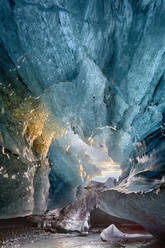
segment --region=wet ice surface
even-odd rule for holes
[[[118,247],[118,248],[122,247],[129,248],[140,248],[144,247],[148,248],[152,246],[149,245],[149,242],[142,242],[127,244],[117,245],[113,245],[106,242],[101,241],[100,236],[99,234],[94,234],[84,237],[65,237],[64,235],[60,237],[52,239],[47,239],[30,244],[25,245],[21,248],[113,248]]]

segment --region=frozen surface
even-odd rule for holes
[[[93,247],[100,248],[114,248],[114,245],[112,245],[108,243],[106,243],[100,240],[100,235],[98,234],[96,235],[90,235],[86,237],[66,237],[68,238],[63,237],[55,239],[45,240],[33,244],[29,244],[22,247],[25,248],[75,248],[73,247],[80,248],[95,248]],[[134,248],[143,248],[141,247],[148,248],[153,247],[149,245],[150,244],[146,242],[146,244],[142,242],[138,242],[140,243],[133,243],[125,245],[120,245],[117,247]]]
[[[101,232],[101,238],[103,241],[107,241],[111,243],[112,244],[117,244],[123,241],[134,240],[136,240],[144,238],[148,239],[152,239],[152,235],[148,234],[141,234],[135,233],[133,234],[121,232],[114,224],[111,224],[110,226],[105,229]]]

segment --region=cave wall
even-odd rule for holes
[[[30,161],[32,170],[37,165],[36,173],[41,176],[40,167],[47,173],[47,153],[53,140],[65,135],[65,130],[70,130],[86,143],[102,150],[108,149],[109,156],[116,162],[120,164],[123,171],[122,179],[126,178],[130,173],[139,144],[163,125],[163,115],[165,108],[165,79],[164,72],[165,66],[164,43],[165,39],[164,26],[165,17],[164,12],[165,5],[163,0],[127,0],[123,1],[117,0],[105,1],[93,0],[78,1],[54,0],[41,1],[35,0],[1,0],[0,5],[0,99],[1,108],[0,117],[0,144],[11,153],[19,156],[21,163],[26,159],[27,167]],[[40,194],[33,194],[34,189],[40,187],[37,182],[33,184],[29,199],[33,198],[33,202],[39,202]],[[72,148],[72,153],[66,156],[68,165],[76,153]],[[49,186],[46,180],[41,187],[46,187],[43,195],[47,196]],[[12,185],[14,181],[4,178],[5,170],[2,174],[3,180]],[[24,211],[24,204],[17,212],[17,216]],[[54,157],[59,156],[59,151],[53,150]],[[34,177],[34,172],[28,179],[30,184]],[[54,178],[57,178],[58,172],[54,168]],[[1,191],[7,191],[3,184],[1,184]],[[58,184],[64,184],[65,175]],[[46,203],[42,203],[42,210],[44,211]],[[79,180],[76,187],[81,185]],[[49,158],[52,156],[50,148]],[[7,199],[4,205],[8,206]],[[96,168],[91,174],[97,172]],[[145,165],[143,171],[149,165]],[[33,212],[33,206],[29,212]],[[65,153],[61,149],[61,154]]]

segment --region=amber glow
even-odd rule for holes
[[[40,101],[39,97],[35,98],[31,96],[25,98],[19,95],[15,92],[10,96],[11,89],[6,89],[4,96],[4,100],[7,107],[11,114],[11,118],[13,123],[17,131],[17,134],[24,136],[30,150],[32,148],[35,154],[42,160],[46,157],[49,147],[53,139],[61,137],[65,131],[60,125],[56,118],[51,116],[44,104]]]

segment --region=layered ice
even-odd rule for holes
[[[164,182],[164,124],[165,100],[165,78],[164,74],[165,64],[164,2],[160,0],[147,1],[121,0],[104,1],[94,0],[89,1],[73,0],[69,1],[57,0],[42,1],[34,0],[1,0],[0,5],[0,108],[0,142],[2,153],[1,167],[0,208],[0,217],[18,216],[39,211],[43,213],[49,201],[51,208],[55,204],[64,204],[79,193],[87,180],[106,167],[112,168],[116,164],[120,165],[122,172],[116,192],[125,196],[125,201],[132,194],[137,193],[139,203],[145,198],[144,204],[148,204],[148,200],[152,194],[161,202]],[[149,218],[158,225],[156,219],[158,215],[162,219],[160,231],[164,229],[164,220],[156,204],[153,212],[147,208]],[[73,145],[68,148],[64,146],[66,135],[70,141],[74,136],[80,140]],[[140,215],[134,216],[133,213],[126,217],[141,223]],[[11,196],[17,192],[20,204],[15,203],[16,199]],[[65,192],[68,191],[63,199],[59,198],[59,192]],[[26,177],[17,177],[16,172],[25,173]],[[53,162],[50,174],[47,165]],[[48,174],[50,181],[49,200],[47,203],[49,185]],[[110,202],[108,211],[112,211]],[[8,188],[12,189],[13,194],[9,192]],[[29,204],[24,204],[24,198]],[[150,222],[144,226],[150,227]],[[84,149],[88,149],[85,156]],[[19,156],[19,163],[15,162]],[[139,214],[139,207],[135,206]],[[121,215],[120,211],[114,214]],[[59,199],[59,203],[54,200]]]

